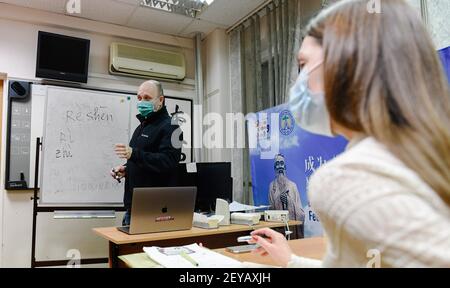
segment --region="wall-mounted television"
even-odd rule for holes
[[[37,56],[36,73],[36,77],[50,79],[75,82],[87,83],[88,75],[90,40],[78,38],[62,35],[39,31],[38,38]]]

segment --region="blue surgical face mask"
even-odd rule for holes
[[[139,101],[137,105],[137,108],[140,114],[145,117],[149,116],[151,113],[155,112],[155,106],[153,102],[151,101]]]
[[[312,133],[327,136],[333,136],[330,125],[330,119],[328,111],[326,107],[324,93],[312,93],[308,86],[309,78],[310,73],[322,64],[322,62],[310,70],[311,71],[302,70],[295,84],[290,90],[289,103],[290,110],[294,116],[298,125],[305,130]]]

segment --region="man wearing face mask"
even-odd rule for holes
[[[116,144],[115,151],[118,157],[127,161],[125,165],[114,168],[110,175],[114,178],[119,179],[125,177],[125,183],[124,204],[127,211],[123,220],[123,226],[128,226],[130,223],[130,212],[132,200],[133,189],[141,187],[166,187],[175,186],[176,180],[174,171],[181,158],[181,147],[177,148],[180,142],[176,143],[172,143],[172,133],[177,130],[180,126],[173,125],[165,105],[165,99],[161,83],[151,80],[142,84],[138,91],[138,101],[137,108],[140,114],[136,116],[141,123],[136,129],[129,144]]]
[[[284,155],[278,154],[275,158],[274,168],[276,177],[270,184],[269,193],[269,202],[272,210],[289,210],[289,219],[292,220],[304,221],[304,213],[300,195],[296,184],[288,179],[286,173],[286,167]],[[303,228],[296,226],[296,238],[303,238]]]

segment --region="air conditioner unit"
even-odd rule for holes
[[[111,74],[130,76],[142,78],[159,78],[177,80],[183,80],[186,75],[186,67],[184,55],[180,53],[159,50],[135,46],[119,43],[112,43],[110,51],[110,65],[109,69]]]

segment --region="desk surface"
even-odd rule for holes
[[[269,228],[284,227],[284,223],[267,222],[261,221],[260,224],[252,226],[238,225],[221,226],[219,229],[205,229],[193,227],[193,228],[189,230],[166,232],[155,233],[135,235],[129,235],[120,231],[118,231],[116,227],[98,228],[94,228],[93,231],[98,235],[118,245],[135,243],[155,241],[171,239],[194,237],[240,232],[247,231],[252,231],[261,228]],[[290,226],[300,225],[301,221],[289,221]]]
[[[326,239],[321,237],[319,238],[313,238],[294,240],[288,242],[294,254],[304,257],[321,260],[325,254],[326,250]],[[257,254],[250,253],[235,254],[227,252],[225,249],[215,249],[214,251],[218,252],[224,255],[235,259],[241,262],[246,262],[255,263],[260,265],[277,266],[269,256],[264,257]],[[125,262],[127,267],[132,268],[149,268],[162,267],[150,259],[145,253],[139,253],[137,254],[121,256],[121,259]],[[251,264],[249,267],[253,267]]]
[[[319,237],[321,238],[310,238],[294,240],[288,242],[294,254],[300,256],[313,259],[322,260],[326,250],[326,242],[325,238]],[[246,253],[236,254],[228,252],[224,249],[216,249],[216,251],[224,255],[235,259],[242,262],[251,262],[264,265],[270,265],[277,266],[270,257],[263,257],[258,254],[250,253]]]

